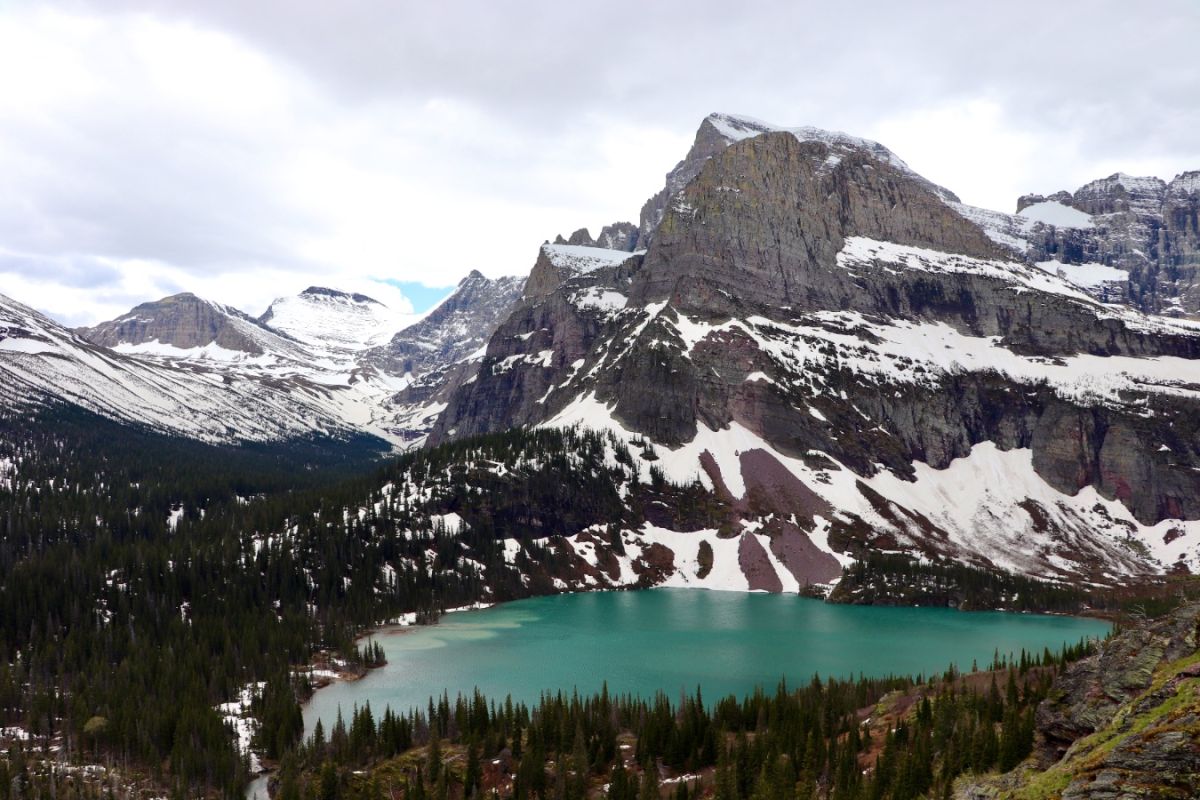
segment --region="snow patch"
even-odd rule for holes
[[[1065,228],[1085,229],[1094,227],[1094,222],[1091,216],[1079,210],[1056,201],[1045,201],[1033,204],[1020,211],[1017,216],[1034,221]]]

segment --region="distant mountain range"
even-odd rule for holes
[[[1015,215],[975,208],[919,175],[880,143],[812,128],[782,128],[745,117],[714,113],[702,122],[691,149],[633,223],[607,225],[594,240],[586,229],[542,245],[529,277],[491,280],[472,272],[443,303],[420,319],[405,318],[370,298],[318,287],[276,302],[258,319],[186,293],[143,305],[96,327],[71,332],[21,304],[0,297],[0,392],[7,406],[64,401],[122,421],[212,442],[263,441],[370,434],[381,451],[447,443],[520,428],[583,426],[607,431],[628,447],[641,481],[695,485],[721,509],[718,521],[680,527],[683,510],[630,502],[619,545],[599,521],[559,538],[564,556],[559,588],[655,583],[791,591],[835,580],[846,563],[870,553],[895,552],[1048,578],[1108,585],[1169,570],[1200,570],[1200,172],[1165,181],[1117,174],[1068,193],[1020,198]]]
[[[470,353],[448,346],[440,359],[403,359],[414,335],[477,343],[489,335],[499,312],[514,301],[522,281],[515,279],[488,280],[475,272],[424,319],[395,312],[369,297],[313,286],[296,296],[277,299],[258,320],[234,308],[185,293],[142,304],[117,319],[72,332],[33,310],[0,295],[0,367],[8,377],[3,400],[10,405],[65,401],[114,419],[211,442],[272,441],[314,437],[342,438],[366,433],[377,438],[379,452],[420,442],[432,416],[421,402],[396,398],[411,384],[438,385],[437,377]]]

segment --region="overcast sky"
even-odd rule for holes
[[[817,125],[880,140],[926,176],[973,204],[1013,211],[1018,194],[1068,189],[1118,170],[1167,177],[1200,166],[1200,2],[1127,2],[773,2],[709,0],[618,2],[327,0],[25,3],[0,1],[0,291],[74,325],[110,318],[145,300],[187,290],[259,314],[274,297],[318,284],[361,291],[404,309],[409,299],[383,280],[446,287],[474,267],[491,276],[529,272],[541,240],[636,215],[686,150],[701,119],[712,110],[742,113],[785,125]]]

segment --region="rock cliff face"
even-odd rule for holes
[[[670,477],[729,487],[734,500],[745,496],[752,472],[737,454],[759,448],[832,510],[799,521],[806,536],[843,555],[864,548],[902,549],[1051,576],[1136,572],[1196,562],[1200,511],[1200,369],[1200,329],[1100,304],[1077,286],[1020,258],[966,212],[953,195],[923,179],[880,145],[840,134],[776,127],[716,114],[703,122],[692,150],[643,213],[645,252],[616,257],[586,246],[544,245],[521,302],[490,340],[476,379],[454,392],[431,437],[437,441],[525,425],[586,424],[642,436]],[[764,516],[747,513],[744,525],[767,524]]]
[[[1074,275],[1109,301],[1127,303],[1148,312],[1185,316],[1200,315],[1200,172],[1184,172],[1168,182],[1155,177],[1137,177],[1119,173],[1089,183],[1074,192],[1061,191],[1048,196],[1026,195],[1018,199],[1016,216],[965,208],[965,213],[991,229],[993,236],[1032,262],[1065,264],[1068,276]],[[1094,269],[1098,266],[1110,268],[1108,272]]]
[[[461,281],[454,292],[423,319],[399,332],[386,344],[369,351],[363,363],[404,380],[404,386],[383,401],[389,429],[409,446],[421,443],[452,392],[475,376],[487,341],[521,296],[526,280],[518,277],[488,279],[476,270]]]
[[[200,298],[190,293],[183,293],[139,305],[122,317],[78,332],[88,340],[103,347],[134,346],[155,343],[185,350],[214,344],[225,349],[259,355],[263,350],[253,329],[258,323],[242,312]]]
[[[1200,694],[1200,664],[1197,660],[1200,606],[1190,605],[1155,623],[1133,628],[1101,646],[1098,654],[1071,665],[1056,681],[1052,696],[1037,709],[1036,724],[1040,747],[1029,765],[997,778],[965,778],[956,788],[955,796],[963,800],[979,800],[1010,797],[1055,797],[1064,800],[1120,800],[1138,798],[1192,798],[1200,796]]]

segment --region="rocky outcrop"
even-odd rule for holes
[[[1133,800],[1137,798],[1191,798],[1200,796],[1200,664],[1197,660],[1200,606],[1192,604],[1155,623],[1138,626],[1101,645],[1099,653],[1074,664],[1057,678],[1050,697],[1037,709],[1036,724],[1040,746],[1031,763],[1003,777],[964,779],[956,788],[956,798],[1057,797],[1066,800]]]
[[[596,246],[602,248],[627,252],[632,252],[638,249],[640,242],[640,229],[631,222],[618,222],[604,227],[595,242]]]
[[[578,229],[565,239],[560,234],[556,238],[554,244],[587,247],[592,247],[625,252],[632,252],[637,249],[640,239],[640,232],[638,227],[628,222],[617,222],[603,227],[599,235],[593,240],[588,229],[584,228]]]
[[[1061,191],[1049,196],[1027,195],[1018,199],[1017,209],[1019,213],[1036,204],[1050,201],[1081,211],[1092,219],[1082,227],[1038,225],[1028,232],[1028,257],[1034,261],[1056,260],[1068,264],[1098,263],[1128,272],[1128,283],[1123,299],[1146,311],[1184,315],[1200,314],[1200,172],[1184,172],[1168,182],[1155,177],[1137,177],[1119,173],[1089,183],[1074,192]]]
[[[185,350],[214,344],[225,349],[257,354],[262,352],[261,346],[247,326],[258,326],[257,322],[240,311],[205,300],[190,293],[182,293],[137,306],[124,316],[78,332],[90,342],[105,347],[115,347],[119,345],[140,345],[155,342]]]

